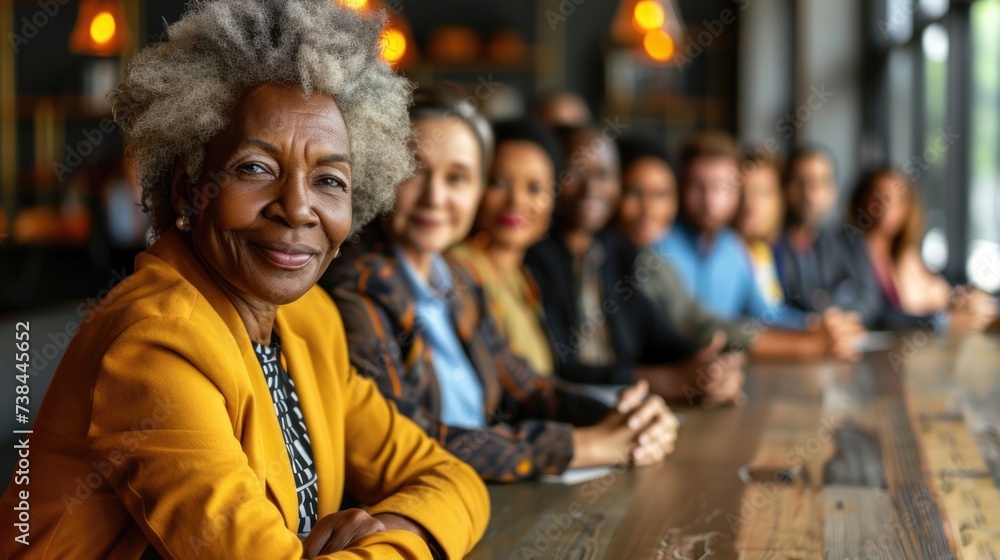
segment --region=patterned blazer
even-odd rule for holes
[[[334,263],[319,284],[331,294],[341,312],[347,334],[351,363],[363,374],[374,379],[385,396],[396,403],[398,408],[458,457],[472,465],[487,482],[511,482],[564,471],[573,456],[572,424],[587,425],[595,422],[609,410],[600,402],[558,388],[554,380],[535,374],[522,358],[514,355],[490,318],[485,293],[472,273],[449,262],[453,276],[452,321],[482,385],[488,418],[486,428],[468,429],[442,424],[439,388],[430,353],[415,319],[415,301],[398,260],[382,241],[354,248]]]

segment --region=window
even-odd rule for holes
[[[921,253],[929,269],[946,272],[952,281],[967,281],[993,293],[1000,292],[1000,32],[1000,0],[974,0],[968,4],[943,0],[883,0],[875,2],[881,12],[876,42],[884,61],[884,72],[876,106],[885,108],[885,119],[878,121],[889,163],[899,168],[918,184],[926,211],[925,224],[927,231]],[[960,152],[950,153],[957,135]],[[961,69],[950,65],[961,59]]]
[[[966,268],[970,281],[984,289],[994,292],[1000,290],[1000,103],[1000,34],[996,33],[1000,25],[1000,0],[978,0],[971,8],[971,18],[973,49],[972,72],[972,137],[970,159],[969,231],[970,247]]]

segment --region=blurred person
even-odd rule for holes
[[[316,283],[351,232],[384,209],[392,199],[392,186],[410,174],[412,159],[407,149],[410,85],[377,57],[386,15],[363,17],[335,3],[304,0],[218,0],[193,3],[181,20],[167,29],[167,39],[137,52],[112,98],[114,113],[136,162],[156,242],[137,257],[135,272],[112,290],[74,336],[44,398],[31,434],[30,547],[5,537],[0,552],[6,558],[396,558],[460,557],[483,535],[489,516],[488,494],[476,473],[437,444],[382,397],[374,383],[358,375],[348,362],[346,337],[336,307]],[[15,472],[0,519],[9,528],[23,494]],[[338,512],[345,491],[371,506]]]
[[[867,271],[878,285],[882,303],[878,325],[893,329],[916,328],[935,322],[945,323],[958,330],[984,330],[997,316],[996,300],[986,292],[967,286],[952,288],[944,278],[927,269],[919,255],[919,245],[923,235],[922,212],[914,185],[902,174],[890,168],[881,168],[863,176],[851,196],[847,218],[850,239],[868,263]]]
[[[787,161],[782,180],[786,206],[786,226],[775,247],[776,265],[788,305],[810,312],[822,312],[834,306],[856,314],[868,329],[875,325],[880,307],[878,288],[868,274],[863,273],[866,264],[851,247],[845,235],[837,228],[827,227],[826,223],[838,200],[833,159],[824,148],[817,146],[806,146],[795,151]]]
[[[778,155],[759,149],[744,156],[740,166],[743,182],[741,202],[734,226],[747,247],[757,284],[767,303],[774,306],[784,302],[784,294],[780,281],[774,256],[774,247],[781,233],[785,208],[781,187],[781,175],[783,163]]]
[[[586,101],[579,94],[568,91],[553,91],[542,97],[536,106],[535,114],[540,123],[549,128],[584,125],[590,122],[592,118],[590,109]]]
[[[523,118],[526,112],[524,97],[518,88],[510,84],[499,84],[491,94],[481,99],[480,111],[490,122],[505,121]]]
[[[107,217],[107,234],[112,247],[131,249],[144,246],[149,226],[149,218],[142,210],[142,194],[135,164],[130,158],[124,157],[118,161],[114,171],[105,183],[104,194],[105,213]]]
[[[508,342],[512,351],[526,360],[533,370],[540,375],[550,375],[554,369],[551,341],[544,324],[538,286],[524,263],[525,252],[548,234],[555,197],[555,177],[562,158],[555,140],[545,128],[531,119],[520,119],[494,124],[495,155],[485,191],[480,203],[474,226],[474,235],[448,251],[447,255],[454,263],[467,269],[482,286],[491,304],[488,309],[499,332]]]
[[[620,182],[617,156],[613,145],[590,125],[558,129],[566,169],[560,175],[551,236],[529,250],[525,260],[541,288],[544,316],[555,345],[556,373],[562,378],[580,384],[626,385],[637,379],[646,379],[655,391],[671,400],[691,397],[684,392],[698,382],[699,374],[714,366],[720,373],[701,391],[706,405],[742,401],[743,354],[720,355],[726,339],[720,333],[702,346],[679,335],[667,316],[660,312],[631,281],[636,252],[625,238],[606,228],[619,202]],[[702,377],[699,387],[707,385]]]
[[[484,290],[467,271],[448,262],[441,254],[466,237],[474,220],[493,155],[491,128],[469,103],[441,88],[418,90],[409,114],[417,135],[414,143],[419,172],[399,186],[393,213],[366,234],[321,280],[341,309],[350,344],[350,359],[360,372],[375,379],[385,396],[454,454],[474,467],[487,482],[511,482],[535,478],[542,474],[561,474],[566,468],[626,463],[645,465],[657,462],[673,449],[678,422],[659,397],[647,397],[647,386],[636,383],[618,394],[614,408],[562,389],[549,379],[534,373],[525,361],[513,353],[492,322]]]
[[[705,345],[718,332],[725,333],[726,349],[747,350],[752,357],[770,359],[805,359],[827,357],[854,358],[857,354],[853,346],[853,338],[846,333],[832,332],[821,323],[814,332],[803,333],[767,327],[761,322],[743,319],[725,320],[706,309],[688,291],[672,265],[650,248],[667,234],[677,216],[678,198],[675,177],[666,154],[657,143],[644,138],[630,137],[617,141],[621,167],[623,193],[614,224],[641,251],[635,263],[635,282],[661,310],[669,316],[683,334]],[[781,188],[775,180],[774,189]]]
[[[746,248],[737,234],[729,226],[735,217],[740,204],[742,181],[739,166],[741,159],[738,147],[732,137],[723,132],[708,132],[694,135],[684,146],[681,161],[680,218],[668,235],[653,246],[655,253],[670,262],[683,281],[685,289],[694,295],[702,305],[725,320],[755,319],[765,327],[774,327],[796,331],[815,331],[829,339],[837,354],[848,353],[860,329],[858,318],[834,308],[827,309],[822,315],[811,315],[783,304],[771,306],[764,297],[756,279]]]

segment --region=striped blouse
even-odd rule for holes
[[[272,332],[270,346],[254,343],[255,352],[260,363],[271,394],[272,400],[289,456],[295,481],[298,500],[299,518],[298,535],[304,539],[318,522],[318,495],[317,474],[313,460],[313,453],[294,383],[282,364],[280,357],[280,340],[277,334]]]

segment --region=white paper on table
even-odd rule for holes
[[[621,391],[628,387],[628,385],[610,385],[580,384],[554,378],[553,381],[558,387],[567,392],[589,397],[610,407],[614,408],[618,401],[618,396]]]
[[[604,476],[615,472],[615,467],[608,466],[602,467],[587,467],[566,469],[561,475],[541,475],[540,480],[547,483],[557,483],[567,485],[572,485],[600,478]]]

